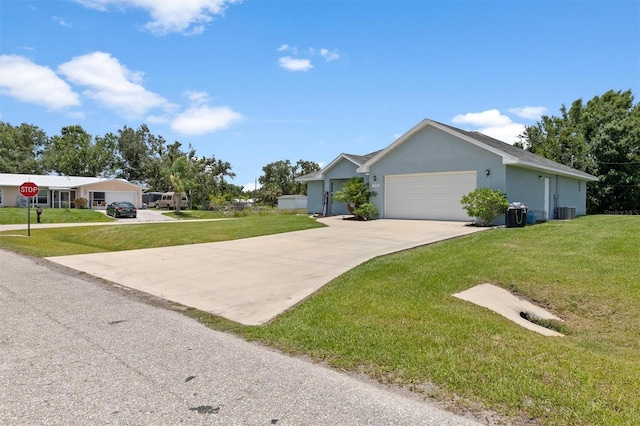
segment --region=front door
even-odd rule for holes
[[[545,219],[548,220],[550,219],[549,212],[549,207],[550,203],[549,199],[550,195],[550,180],[549,178],[545,178],[544,185],[544,203]]]

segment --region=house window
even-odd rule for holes
[[[36,205],[42,205],[47,206],[49,202],[48,197],[48,189],[39,189],[39,191],[37,195],[33,199],[33,204]]]
[[[4,189],[0,188],[0,205],[4,204],[3,203],[3,190]]]

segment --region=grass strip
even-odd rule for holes
[[[224,241],[308,229],[325,226],[306,216],[288,215],[269,215],[267,216],[250,216],[231,220],[188,222],[153,223],[136,225],[130,224],[119,226],[100,226],[96,225],[76,227],[31,229],[31,238],[21,238],[27,234],[26,230],[0,232],[0,247],[37,257],[44,257],[151,248]]]

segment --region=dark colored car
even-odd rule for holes
[[[131,203],[126,201],[118,201],[112,203],[107,206],[106,210],[106,214],[114,217],[115,218],[124,217],[137,218],[137,210],[135,206]]]

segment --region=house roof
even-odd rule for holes
[[[519,167],[543,171],[587,181],[598,181],[597,177],[577,170],[567,166],[539,156],[528,151],[490,137],[478,132],[470,132],[430,120],[425,119],[411,129],[386,148],[380,151],[372,158],[368,160],[356,170],[360,173],[368,173],[371,166],[377,162],[394,149],[428,126],[434,127],[502,157],[504,164]]]
[[[332,168],[342,160],[345,159],[349,161],[355,165],[359,167],[361,166],[373,158],[383,150],[379,150],[377,151],[363,155],[359,155],[343,153],[341,154],[335,159],[325,167],[318,171],[313,172],[308,174],[297,177],[296,181],[302,182],[306,181],[321,180],[323,179],[326,172]]]
[[[39,186],[48,188],[67,189],[76,188],[102,182],[113,181],[118,181],[132,185],[138,186],[122,179],[118,179],[94,177],[62,176],[25,174],[6,174],[0,173],[0,187],[18,187],[26,182],[31,182],[35,183]]]

